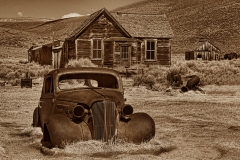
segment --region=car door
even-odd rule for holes
[[[54,93],[53,76],[51,75],[47,75],[46,77],[45,75],[42,91],[42,93],[39,104],[41,126],[43,130],[44,126],[44,125],[47,121],[48,122],[50,115],[52,115],[54,111],[53,104],[54,106]]]

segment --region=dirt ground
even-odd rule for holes
[[[83,157],[75,152],[72,156],[59,155],[55,156],[47,155],[42,151],[40,143],[41,135],[41,130],[31,128],[33,110],[37,106],[41,90],[41,85],[37,85],[32,88],[11,87],[11,86],[0,87],[0,154],[0,159],[92,159],[172,159],[176,160],[197,159],[240,159],[240,127],[239,123],[240,119],[240,86],[206,86],[202,88],[207,94],[203,94],[197,91],[191,91],[184,93],[180,93],[179,90],[171,90],[168,92],[149,91],[143,87],[131,87],[130,82],[125,82],[125,96],[127,99],[127,103],[133,105],[135,112],[145,112],[152,116],[156,124],[156,135],[154,139],[156,142],[160,142],[162,146],[167,145],[172,146],[171,149],[156,154],[156,152],[137,152],[133,154],[126,152],[117,153],[112,156],[100,157],[92,155]]]

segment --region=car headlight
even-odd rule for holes
[[[88,113],[88,110],[86,109],[81,105],[78,105],[73,108],[73,113],[74,117],[79,118],[83,117],[85,113]]]
[[[133,114],[133,107],[132,106],[127,104],[128,105],[126,105],[122,108],[122,112],[123,116],[128,116],[132,114]]]

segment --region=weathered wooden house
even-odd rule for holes
[[[42,52],[42,46],[31,46],[29,50],[28,51],[28,62],[39,62],[40,60],[40,56]]]
[[[95,64],[99,66],[113,67],[119,65],[129,67],[134,64],[140,63],[144,64],[148,64],[171,65],[171,45],[170,41],[173,36],[172,30],[166,16],[164,15],[151,15],[141,14],[119,13],[111,13],[104,8],[90,15],[77,29],[73,31],[63,44],[61,60],[61,66],[68,62],[69,59],[88,58]]]
[[[32,46],[28,51],[28,62],[33,62],[33,61],[38,63],[42,65],[53,65],[53,48],[55,47],[59,47],[60,45],[60,41],[58,40],[59,41],[54,41],[54,43],[50,43],[39,46]],[[60,52],[59,50],[58,52]]]
[[[190,59],[197,60],[195,59],[210,60],[208,61],[215,60],[220,60],[222,55],[221,56],[221,52],[219,48],[215,46],[211,43],[208,41],[204,39],[200,39],[198,43],[196,43],[196,44],[193,51],[189,51],[185,52],[185,59],[188,60],[192,60]]]

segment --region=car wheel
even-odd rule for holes
[[[125,121],[120,121],[118,131],[118,138],[122,139],[128,142],[132,142],[136,144],[140,144],[140,143],[149,141],[151,139],[155,136],[155,124],[154,120],[147,114],[138,112],[140,113],[135,113],[129,116],[129,119]]]
[[[35,127],[40,127],[39,122],[40,124],[39,115],[38,108],[37,106],[34,110],[33,115],[33,121],[32,126]]]

